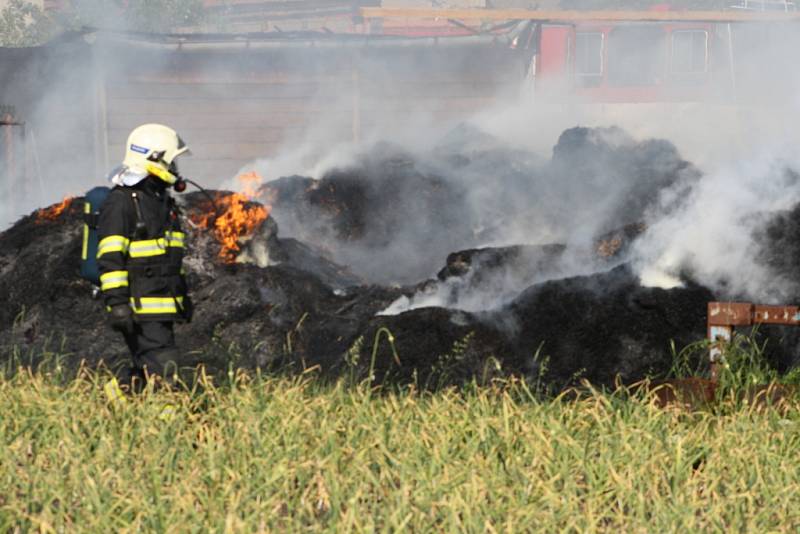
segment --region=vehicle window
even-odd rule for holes
[[[576,34],[575,69],[576,81],[580,86],[589,87],[597,86],[601,84],[604,71],[604,61],[603,57],[604,49],[604,34],[597,32],[580,32]]]
[[[681,30],[672,33],[671,72],[675,74],[694,74],[707,72],[708,68],[708,33],[703,30]]]
[[[663,28],[659,26],[628,26],[614,29],[609,35],[608,52],[608,75],[609,83],[613,86],[650,86],[662,83],[664,78],[666,53],[666,41]]]

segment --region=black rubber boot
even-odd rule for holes
[[[149,378],[156,374],[166,384],[172,386],[180,376],[179,369],[179,351],[174,347],[158,349],[147,352],[140,355],[139,359]]]
[[[118,383],[123,391],[130,394],[136,394],[141,393],[146,382],[144,370],[138,367],[129,367],[121,372],[118,378]]]

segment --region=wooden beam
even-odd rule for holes
[[[787,12],[775,11],[765,12],[743,11],[557,11],[514,9],[452,9],[363,7],[359,9],[363,18],[405,18],[473,20],[530,20],[552,22],[706,22],[726,23],[747,22],[779,22],[800,21],[800,12]]]

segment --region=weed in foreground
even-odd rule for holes
[[[517,380],[423,394],[412,387],[375,394],[370,384],[322,383],[310,378],[269,378],[236,373],[220,387],[200,380],[187,391],[149,389],[121,405],[109,402],[102,388],[109,375],[82,370],[77,380],[62,382],[45,373],[18,372],[0,379],[0,531],[159,531],[182,532],[231,531],[500,531],[675,531],[680,530],[791,531],[800,525],[800,467],[794,458],[800,442],[800,411],[794,402],[784,410],[755,411],[738,405],[718,414],[657,409],[649,396],[591,390],[545,400]],[[165,404],[173,407],[169,417],[163,417]]]

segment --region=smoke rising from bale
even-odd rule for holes
[[[493,274],[491,282],[455,279],[430,287],[393,311],[428,305],[452,306],[475,311],[499,306],[536,281],[588,273],[610,265],[605,258],[598,258],[593,249],[602,235],[639,223],[656,204],[662,189],[697,180],[699,173],[682,159],[671,144],[661,141],[638,142],[618,129],[571,128],[562,134],[548,162],[528,150],[512,149],[476,128],[462,124],[429,149],[413,153],[385,143],[373,146],[351,164],[329,171],[318,181],[311,178],[283,178],[266,184],[262,194],[274,207],[274,214],[286,233],[328,250],[333,260],[351,267],[368,282],[410,284],[433,275],[452,251],[490,246],[568,244],[568,251],[549,261],[546,268],[535,267],[537,254],[522,253]]]
[[[789,159],[777,158],[774,149],[768,153],[706,175],[683,196],[674,215],[651,220],[644,236],[635,246],[636,264],[643,284],[664,287],[680,285],[682,277],[687,277],[728,296],[771,302],[781,302],[792,295],[791,286],[771,269],[764,257],[761,228],[779,212],[790,209],[800,201],[800,180],[790,167],[799,168],[796,156]],[[664,196],[676,196],[670,191],[665,191]]]
[[[285,363],[299,369],[318,364],[333,372],[369,359],[367,344],[388,324],[399,336],[404,365],[380,352],[378,370],[408,377],[450,365],[463,379],[486,366],[490,356],[508,355],[505,369],[536,375],[532,355],[543,345],[554,360],[561,385],[583,367],[591,378],[610,382],[617,373],[634,380],[668,362],[668,342],[688,343],[704,335],[705,302],[723,296],[778,300],[795,293],[792,217],[798,203],[797,158],[782,123],[797,116],[796,108],[755,106],[749,73],[738,74],[737,94],[733,101],[597,105],[579,96],[526,93],[527,81],[508,77],[518,94],[509,97],[508,87],[470,89],[477,68],[508,51],[496,47],[473,63],[463,57],[444,74],[460,82],[436,81],[437,97],[470,108],[465,112],[440,111],[411,79],[432,74],[430,55],[446,60],[453,51],[423,48],[411,53],[382,45],[360,55],[331,43],[310,52],[291,42],[291,52],[260,55],[252,48],[215,49],[211,60],[196,45],[164,50],[156,46],[145,56],[158,72],[126,77],[124,63],[114,70],[108,135],[120,144],[129,122],[141,120],[140,103],[154,101],[149,117],[164,116],[196,133],[186,138],[198,155],[183,168],[190,177],[200,173],[237,189],[236,170],[219,172],[225,146],[240,143],[259,151],[242,171],[254,170],[267,179],[260,192],[272,215],[242,247],[235,263],[222,262],[206,229],[195,228],[192,268],[199,306],[197,320],[185,329],[192,351],[212,350],[223,368],[227,355],[213,344],[237,345],[253,367]],[[96,318],[82,336],[99,355],[101,310],[86,299],[86,288],[75,284],[68,258],[78,256],[80,213],[73,208],[45,225],[26,219],[2,237],[4,286],[15,301],[33,310],[21,330],[12,323],[16,310],[4,310],[4,327],[14,342],[43,345],[42,325],[74,330],[73,317],[63,310],[82,310],[79,319]],[[242,80],[236,76],[266,58],[303,64],[303,74],[336,76],[337,89],[326,92],[301,84],[288,89],[274,72]],[[277,154],[264,122],[285,120],[291,106],[313,106],[314,122],[295,129]],[[476,344],[446,361],[456,343],[474,334]],[[202,196],[185,196],[187,209],[209,213]],[[48,284],[30,280],[30,265],[44,265]],[[70,184],[89,187],[100,179],[71,173]],[[50,288],[65,289],[56,309],[47,305]],[[69,128],[52,133],[66,143],[80,137]],[[321,69],[328,63],[350,66],[343,74]],[[683,285],[672,291],[643,285]],[[796,89],[789,74],[777,77]],[[224,123],[232,113],[242,125]],[[460,99],[460,90],[480,93]]]
[[[298,174],[319,180],[309,206],[275,205],[275,214],[284,232],[325,248],[333,258],[353,267],[364,279],[384,283],[412,284],[434,275],[449,254],[461,249],[518,245],[564,244],[569,250],[544,278],[581,274],[609,265],[585,260],[596,237],[630,224],[645,222],[649,227],[630,254],[645,284],[678,283],[687,276],[730,293],[777,298],[786,291],[769,281],[770,271],[759,265],[753,228],[769,219],[768,212],[790,208],[796,198],[782,168],[796,167],[788,140],[797,140],[798,80],[792,61],[797,28],[772,25],[733,28],[732,40],[742,60],[732,74],[734,95],[715,95],[706,101],[598,105],[572,91],[563,91],[574,79],[554,81],[551,89],[523,78],[526,55],[510,52],[500,40],[475,39],[466,46],[417,41],[411,46],[321,41],[313,52],[298,43],[284,43],[285,52],[258,56],[260,44],[249,47],[227,44],[206,55],[199,45],[166,46],[146,44],[130,53],[108,36],[98,35],[95,44],[78,41],[93,52],[75,61],[60,56],[61,68],[42,67],[52,75],[27,114],[41,146],[60,148],[40,151],[42,194],[4,198],[3,225],[20,214],[101,183],[104,170],[119,159],[126,129],[144,120],[160,120],[194,132],[195,158],[182,162],[189,177],[207,173],[209,186],[226,182],[235,189],[234,168],[222,172],[210,158],[228,137],[268,156],[245,166],[270,179]],[[330,206],[320,208],[325,186],[345,180],[364,197],[357,203],[360,235],[345,235],[331,225]],[[91,154],[88,139],[103,136],[90,110],[79,120],[61,113],[65,101],[88,111],[99,96],[88,60],[104,69],[108,91],[108,154]],[[239,82],[264,57],[274,58],[276,69],[293,65],[302,76],[335,79],[330,85],[294,84],[290,88],[309,97],[297,102],[285,87],[277,89],[258,77]],[[474,309],[503,303],[520,286],[539,278],[520,273],[486,292],[506,295],[495,299],[444,296],[437,302]],[[307,106],[314,118],[276,140],[259,125],[288,121],[290,106]],[[230,114],[248,122],[238,128],[213,122]],[[193,104],[173,105],[169,91]],[[261,92],[263,82],[276,91],[267,98]],[[283,104],[265,111],[273,96]],[[207,103],[201,115],[193,113],[200,101]],[[728,59],[714,56],[714,70]],[[712,70],[713,77],[724,78],[727,72]],[[229,92],[235,99],[219,100]]]
[[[599,106],[580,98],[539,94],[536,103],[530,93],[477,113],[468,129],[481,141],[473,144],[462,138],[457,144],[463,153],[449,160],[431,150],[409,149],[415,160],[424,162],[438,174],[464,185],[468,207],[460,218],[477,228],[469,247],[556,243],[587,244],[593,237],[611,229],[610,220],[621,225],[640,220],[649,228],[629,254],[644,284],[672,288],[691,278],[725,294],[773,301],[787,298],[788,288],[759,260],[757,230],[777,211],[788,209],[798,200],[789,168],[798,168],[791,146],[800,140],[800,132],[790,126],[798,121],[798,75],[789,67],[792,54],[782,43],[799,43],[793,26],[761,25],[756,29],[738,25],[730,31],[736,53],[741,52],[728,92],[701,102],[640,104]],[[630,158],[569,150],[569,138],[581,130],[573,130],[561,141],[548,165],[545,148],[559,133],[578,123],[602,127],[590,133],[599,143],[623,151],[625,146],[637,145],[638,153]],[[444,288],[444,294],[424,292],[418,296],[418,305],[452,305],[453,289]],[[578,259],[552,276],[566,276],[597,267]],[[672,180],[647,180],[648,174],[672,176]],[[347,169],[341,160],[328,168]],[[406,241],[397,227],[398,246]],[[504,181],[516,171],[521,179]],[[355,159],[357,167],[357,151],[350,151],[347,157]],[[721,70],[713,72],[717,78],[729,75]],[[490,157],[495,147],[503,157]],[[717,67],[728,58],[716,57]],[[497,305],[495,298],[482,306]],[[469,310],[476,307],[461,301]]]

